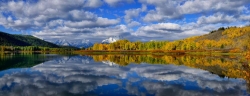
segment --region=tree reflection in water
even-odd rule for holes
[[[1,87],[0,95],[4,96],[21,95],[29,96],[40,95],[48,95],[53,96],[57,95],[61,96],[74,95],[134,95],[140,96],[145,95],[154,95],[158,96],[173,95],[179,96],[188,95],[188,96],[199,95],[205,96],[210,95],[222,95],[229,96],[248,95],[247,91],[246,80],[249,68],[238,61],[240,61],[238,57],[222,56],[210,57],[212,56],[179,56],[135,55],[89,55],[87,56],[66,56],[47,61],[43,63],[30,68],[11,69],[0,72],[1,75],[0,80],[0,89]],[[222,78],[217,75],[226,76]],[[244,78],[244,80],[239,78]]]
[[[249,60],[242,60],[243,57],[233,56],[219,56],[193,55],[92,55],[93,59],[96,61],[108,61],[113,62],[122,66],[125,66],[132,63],[141,64],[141,63],[158,64],[166,64],[183,65],[194,68],[198,68],[201,69],[206,70],[214,74],[216,74],[222,77],[237,78],[241,78],[245,79],[248,83],[248,88],[250,88],[250,65]]]

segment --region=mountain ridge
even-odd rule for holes
[[[71,46],[81,48],[86,48],[91,47],[94,45],[88,40],[84,40],[86,39],[80,40],[68,41],[65,39],[61,39],[63,40],[58,40],[54,42],[53,43],[60,46]]]
[[[0,46],[39,46],[48,47],[55,48],[60,46],[54,44],[50,42],[45,41],[30,35],[24,35],[10,34],[0,31]]]
[[[60,39],[62,40],[57,40],[53,42],[54,41],[50,41],[53,43],[60,46],[71,46],[81,48],[88,48],[93,46],[94,44],[90,42],[90,41],[85,39],[79,40],[69,41],[65,39]],[[121,37],[109,37],[109,38],[102,40],[102,42],[100,43],[104,44],[108,44],[113,43],[121,39],[119,38]]]

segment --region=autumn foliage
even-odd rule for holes
[[[250,49],[246,54],[246,58],[249,59],[250,59]]]
[[[249,66],[245,67],[244,64],[241,64],[238,59],[229,56],[225,57],[219,56],[205,56],[177,55],[165,56],[167,55],[113,55],[109,54],[107,55],[91,55],[95,61],[109,61],[113,62],[122,66],[125,66],[132,63],[136,63],[138,64],[142,63],[159,64],[166,64],[183,65],[191,67],[196,68],[207,70],[216,74],[234,78],[245,78],[246,74],[249,74],[249,71],[246,71],[245,68],[249,69]]]
[[[196,51],[200,50],[207,51],[213,51],[230,52],[234,53],[243,52],[249,49],[250,49],[250,42],[249,44],[250,38],[250,26],[246,26],[244,27],[231,27],[225,28],[223,27],[211,32],[210,33],[205,35],[199,36],[190,37],[185,39],[173,41],[156,41],[142,42],[140,41],[132,42],[128,40],[119,40],[116,42],[108,44],[95,43],[93,47],[86,49],[87,50],[107,50],[111,51],[118,50],[139,50],[156,51],[161,52],[158,50],[163,50],[164,52],[169,51],[176,51],[180,50],[185,51]]]

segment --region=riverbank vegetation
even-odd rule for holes
[[[15,52],[72,52],[76,50],[78,50],[78,48],[70,47],[62,47],[52,48],[48,47],[32,46],[0,46],[0,52],[4,53]]]
[[[133,42],[130,41],[125,39],[123,40],[119,40],[116,42],[108,44],[95,43],[93,47],[87,48],[84,50],[80,50],[83,52],[136,52],[140,52],[163,53],[172,53],[170,52],[177,53],[242,53],[247,52],[250,48],[250,26],[246,26],[244,27],[230,27],[226,28],[222,27],[217,30],[212,31],[208,34],[202,35],[203,36],[198,36],[190,37],[185,39],[173,41],[155,41],[143,42],[139,41]]]

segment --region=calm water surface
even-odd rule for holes
[[[192,64],[189,66],[172,62],[173,63],[164,64],[169,57],[137,56],[110,56],[106,55],[82,56],[78,55],[72,56],[50,55],[17,55],[7,56],[1,58],[0,66],[2,70],[0,72],[0,96],[76,96],[101,96],[157,96],[192,96],[196,95],[201,96],[214,96],[218,95],[227,96],[245,96],[249,95],[248,91],[247,82],[245,79],[239,78],[231,78],[225,75],[226,69],[223,69],[224,67],[214,68],[207,67],[195,68]],[[224,62],[232,59],[219,59]],[[225,71],[224,73],[219,71],[223,70]]]

